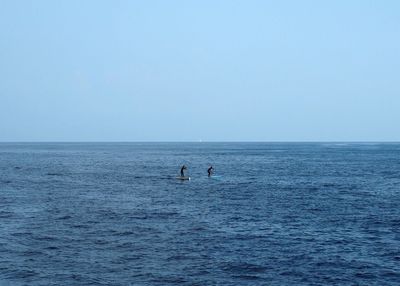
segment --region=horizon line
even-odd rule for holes
[[[341,141],[335,140],[298,140],[300,141],[292,140],[259,140],[247,140],[249,141],[241,140],[212,140],[208,141],[204,140],[184,140],[180,141],[166,140],[151,140],[147,141],[143,140],[121,141],[117,140],[113,141],[82,141],[76,140],[78,141],[0,141],[0,144],[16,144],[53,143],[376,143],[400,143],[400,141],[394,140],[384,140],[380,141],[374,140],[345,140]]]

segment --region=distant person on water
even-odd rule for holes
[[[181,176],[182,177],[186,176],[184,174],[184,170],[187,170],[187,168],[184,164],[181,168],[180,172]]]
[[[214,170],[212,166],[210,166],[207,171],[208,172],[208,176],[209,178],[212,174],[213,169]]]

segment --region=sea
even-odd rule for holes
[[[400,285],[400,144],[394,143],[0,143],[0,285],[228,285]],[[177,180],[181,165],[186,165],[190,181]],[[207,177],[208,166],[214,166],[214,176]]]

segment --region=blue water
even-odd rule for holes
[[[4,144],[0,145],[0,285],[400,285],[400,144],[352,144],[318,143],[309,144],[213,143],[51,144]],[[181,164],[187,164],[191,181],[175,180]],[[214,165],[218,178],[207,178],[208,164]]]

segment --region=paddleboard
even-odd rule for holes
[[[220,179],[223,177],[220,175],[213,175],[207,178],[214,179]]]
[[[177,178],[176,176],[176,179],[181,180],[190,180],[191,178],[187,176],[183,176],[182,178],[182,176],[178,176]]]

